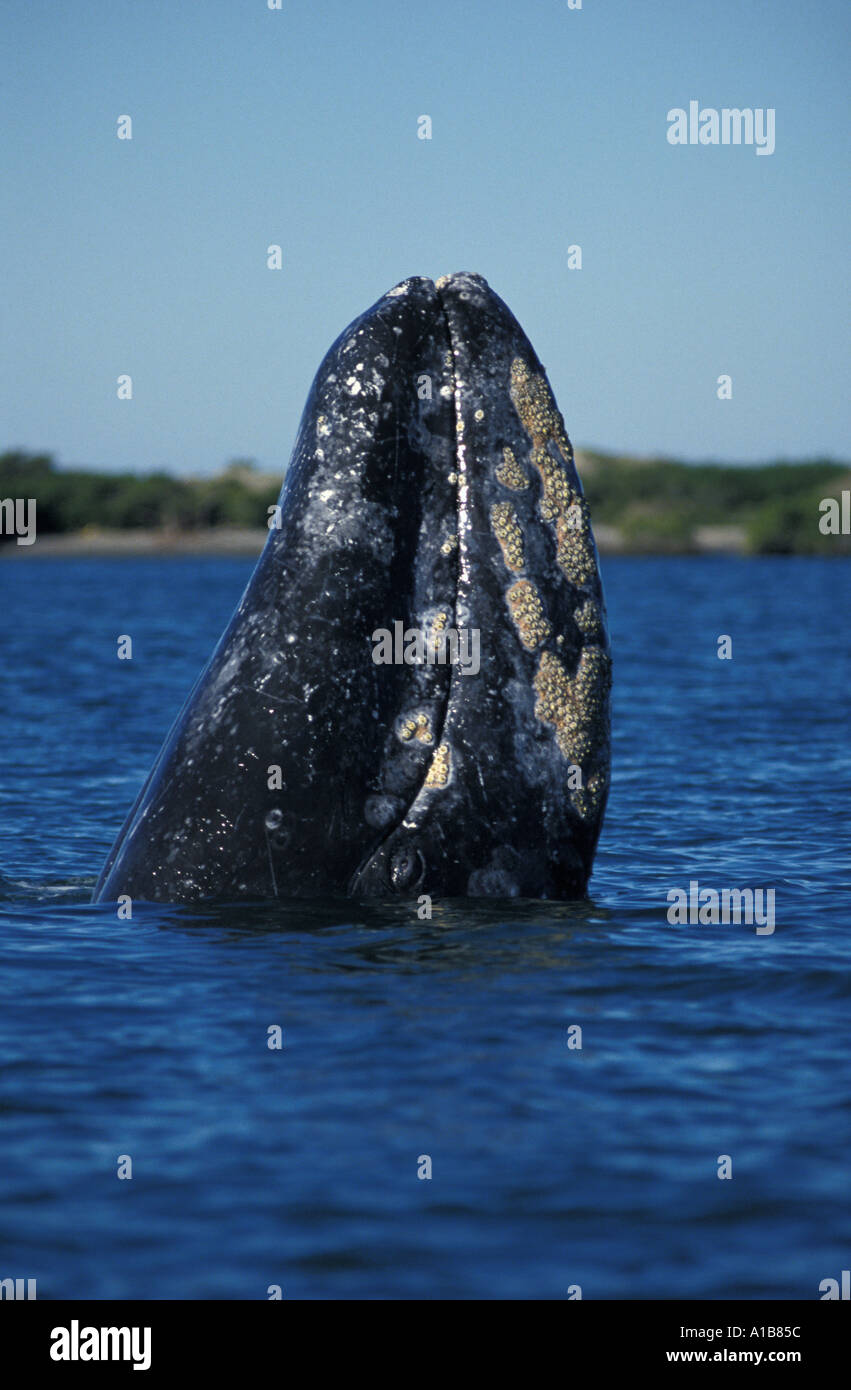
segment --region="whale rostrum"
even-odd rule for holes
[[[406,895],[577,898],[586,892],[609,786],[611,657],[597,554],[572,449],[542,365],[512,313],[479,275],[461,273],[435,281],[413,277],[395,287],[345,330],[328,352],[312,384],[268,539],[235,613],[181,711],[105,863],[93,896],[181,902],[202,899]]]

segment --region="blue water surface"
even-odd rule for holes
[[[585,1298],[819,1298],[818,1284],[851,1264],[848,1174],[851,1055],[849,1040],[849,563],[814,559],[609,559],[604,566],[614,651],[614,763],[611,799],[587,902],[436,902],[430,923],[405,905],[299,904],[188,909],[136,904],[131,922],[86,901],[107,851],[182,701],[236,605],[252,562],[225,558],[41,559],[30,555],[0,562],[2,607],[0,835],[0,1276],[36,1278],[39,1298],[262,1298],[277,1284],[286,1298],[564,1298],[578,1284]],[[667,893],[694,880],[702,887],[775,889],[776,927],[669,925]],[[133,661],[116,660],[116,638],[133,635]],[[733,660],[718,660],[719,635],[732,636]],[[132,1181],[117,1178],[120,1154],[132,1157]],[[283,1028],[283,1049],[266,1046],[271,1025]],[[583,1049],[568,1048],[568,1029],[579,1024]],[[432,1179],[418,1178],[421,1155],[431,1156]],[[718,1179],[721,1155],[732,1160],[732,1179]]]

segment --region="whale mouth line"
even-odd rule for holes
[[[457,480],[449,485],[455,488],[455,520],[457,543],[453,592],[451,598],[453,625],[457,627],[458,599],[464,549],[464,522],[466,518],[462,503],[464,465],[463,446],[458,444],[463,435],[463,418],[461,408],[461,388],[457,368],[457,338],[443,296],[443,290],[453,277],[446,276],[437,281],[428,281],[434,292],[437,313],[442,320],[451,361],[445,365],[450,377],[445,384],[450,387],[454,422],[454,450],[451,470]],[[359,879],[375,856],[381,854],[401,829],[415,830],[414,808],[425,791],[434,756],[442,743],[457,675],[450,662],[448,677],[434,724],[432,760],[424,764],[417,784],[409,795],[404,809],[383,832],[381,838],[366,850],[349,881],[347,892],[350,896],[357,896]],[[425,328],[421,337],[427,336]],[[459,468],[459,452],[462,462]]]

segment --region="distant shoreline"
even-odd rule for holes
[[[29,555],[54,558],[97,557],[133,558],[138,556],[213,555],[258,556],[268,535],[266,528],[217,527],[188,531],[153,528],[106,529],[88,527],[79,531],[37,537],[35,544],[20,546],[11,540],[0,546],[0,557]]]
[[[102,557],[129,558],[148,556],[212,555],[258,557],[269,534],[267,528],[217,527],[185,531],[157,528],[112,529],[88,527],[79,531],[38,537],[33,545],[17,545],[13,540],[0,545],[0,557],[12,558],[26,556],[47,558]],[[721,554],[746,554],[746,532],[743,526],[709,526],[697,528],[688,544],[676,543],[651,548],[646,545],[629,544],[618,527],[600,522],[594,529],[600,555]]]
[[[851,555],[851,464],[835,460],[777,461],[763,465],[685,464],[669,459],[642,459],[580,450],[575,457],[601,555],[812,554]],[[267,521],[275,512],[281,485],[280,476],[259,471],[250,461],[233,460],[218,476],[184,480],[164,473],[137,476],[58,468],[51,455],[12,450],[0,455],[0,556],[35,554],[44,557],[174,555],[227,555],[257,557],[268,537]],[[33,545],[15,543],[34,535]]]

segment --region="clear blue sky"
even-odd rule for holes
[[[2,282],[0,446],[52,450],[62,463],[113,469],[213,472],[231,456],[252,456],[271,471],[285,468],[309,384],[323,354],[345,324],[406,275],[475,270],[485,275],[522,323],[546,366],[574,444],[699,459],[754,460],[827,454],[847,458],[848,73],[850,8],[846,0],[645,0],[585,0],[577,12],[563,0],[314,0],[285,0],[277,13],[262,0],[3,0]],[[667,112],[696,98],[705,107],[775,108],[777,149],[768,157],[749,147],[671,147]],[[116,400],[116,377],[132,374],[134,401]],[[269,243],[283,246],[283,270],[265,268]],[[733,400],[716,399],[716,377],[732,375]],[[117,140],[116,120],[132,115],[133,141]],[[567,247],[582,245],[583,270],[567,269]],[[433,140],[417,139],[417,117],[432,117]]]

